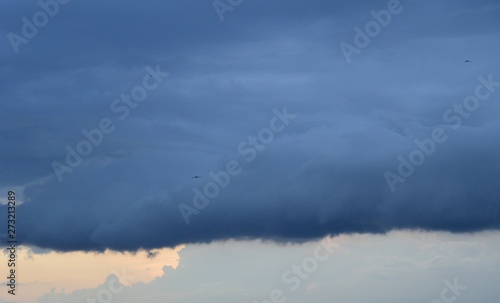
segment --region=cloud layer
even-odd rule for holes
[[[245,1],[229,12],[221,22],[211,2],[181,1],[112,4],[95,1],[71,2],[60,6],[57,14],[15,53],[9,40],[3,38],[0,73],[0,142],[0,189],[18,189],[18,239],[24,244],[59,250],[132,250],[235,238],[293,241],[312,240],[328,235],[357,232],[380,233],[395,229],[418,229],[466,232],[500,228],[499,175],[500,88],[496,83],[486,87],[478,77],[500,82],[498,53],[500,26],[497,16],[500,8],[496,1],[404,1],[400,12],[348,63],[339,45],[344,42],[355,46],[356,30],[374,20],[371,11],[387,10],[387,2],[279,1]],[[97,129],[105,118],[115,127],[74,168],[67,165],[68,148],[75,150],[86,137],[82,132]],[[0,21],[1,34],[22,34],[23,16],[29,19],[42,8],[36,2],[3,4],[11,13]],[[420,149],[424,159],[407,177],[398,172],[401,157],[409,161],[419,142],[430,138],[437,128],[448,137],[429,154]],[[142,101],[138,101],[140,88],[154,81],[147,66],[169,73]],[[211,175],[228,170],[228,163],[238,163],[226,186],[210,189]],[[285,109],[296,117],[287,124],[272,118]],[[70,168],[59,182],[53,167],[55,161]],[[400,178],[391,189],[385,173],[389,171]],[[476,95],[480,84],[480,94],[490,93],[476,104],[467,97]],[[179,205],[191,206],[188,225]],[[128,107],[128,116],[116,109],[118,105]],[[472,109],[461,115],[456,106]],[[126,103],[123,94],[138,97]],[[192,199],[202,201],[204,206],[196,208]],[[194,196],[198,189],[208,202]],[[1,216],[5,216],[6,206],[1,206]]]
[[[484,302],[490,303],[497,302],[496,279],[500,270],[498,266],[498,233],[461,236],[436,233],[413,233],[400,232],[382,236],[364,236],[341,237],[298,245],[277,246],[256,242],[239,242],[215,243],[211,245],[189,245],[180,252],[180,263],[176,269],[164,266],[163,275],[148,283],[139,282],[127,287],[119,284],[116,275],[111,275],[96,288],[77,291],[70,293],[58,290],[45,294],[38,303],[79,303],[93,298],[126,303],[144,300],[148,302],[268,302],[273,294],[285,302],[303,302],[309,300],[320,303],[343,299],[352,302],[430,302],[440,298],[447,286],[445,281],[456,282],[458,290],[445,292],[445,298],[467,301],[480,298]],[[118,271],[124,281],[131,278],[126,267]],[[321,258],[314,263],[315,255]]]

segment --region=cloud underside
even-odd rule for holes
[[[94,2],[68,2],[28,44],[20,45],[18,54],[2,52],[0,74],[0,99],[0,126],[0,188],[18,190],[17,229],[20,243],[58,250],[137,250],[229,239],[259,239],[283,242],[301,242],[344,233],[383,233],[397,229],[445,230],[458,233],[500,229],[500,174],[499,139],[500,86],[484,84],[486,80],[500,81],[498,6],[495,1],[402,2],[403,8],[367,46],[351,56],[349,64],[339,45],[343,42],[355,45],[355,27],[362,28],[374,18],[370,12],[387,8],[369,1],[350,3],[291,1],[245,1],[220,20],[211,3],[172,1],[137,7],[132,3],[122,4],[119,14],[108,4]],[[88,132],[100,127],[104,118],[114,126],[74,168],[68,162],[68,147],[76,151]],[[31,17],[40,7],[9,3],[13,11],[1,24],[3,31],[21,33],[22,16]],[[124,102],[123,95],[138,93],[136,87],[153,83],[148,66],[170,74],[150,90],[143,101]],[[296,117],[285,123],[275,113],[285,109]],[[69,168],[58,178],[54,170],[54,161]],[[228,162],[237,166],[237,173],[228,174]],[[0,215],[6,219],[7,205],[2,205]]]

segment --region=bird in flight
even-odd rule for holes
[[[201,178],[201,176],[193,176],[192,179],[199,178]]]
[[[471,63],[471,61],[469,60],[465,60],[464,63]]]

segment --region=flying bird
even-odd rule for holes
[[[201,176],[193,176],[192,179],[197,178],[201,178]]]
[[[471,61],[469,60],[465,60],[464,63],[471,63]]]

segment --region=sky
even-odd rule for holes
[[[492,282],[500,277],[498,246],[500,223],[500,141],[496,140],[500,127],[500,38],[500,3],[492,0],[310,1],[301,0],[121,1],[39,0],[0,3],[0,200],[0,222],[8,219],[8,191],[16,192],[17,296],[8,295],[7,278],[0,282],[0,299],[10,302],[81,302],[85,300],[132,302],[308,302],[359,302],[444,301],[452,296],[461,301],[497,302],[499,293]],[[9,270],[7,249],[2,252],[0,267],[3,276]],[[287,274],[296,263],[309,270],[307,279],[297,269]],[[4,248],[9,232],[5,223],[0,236]]]

